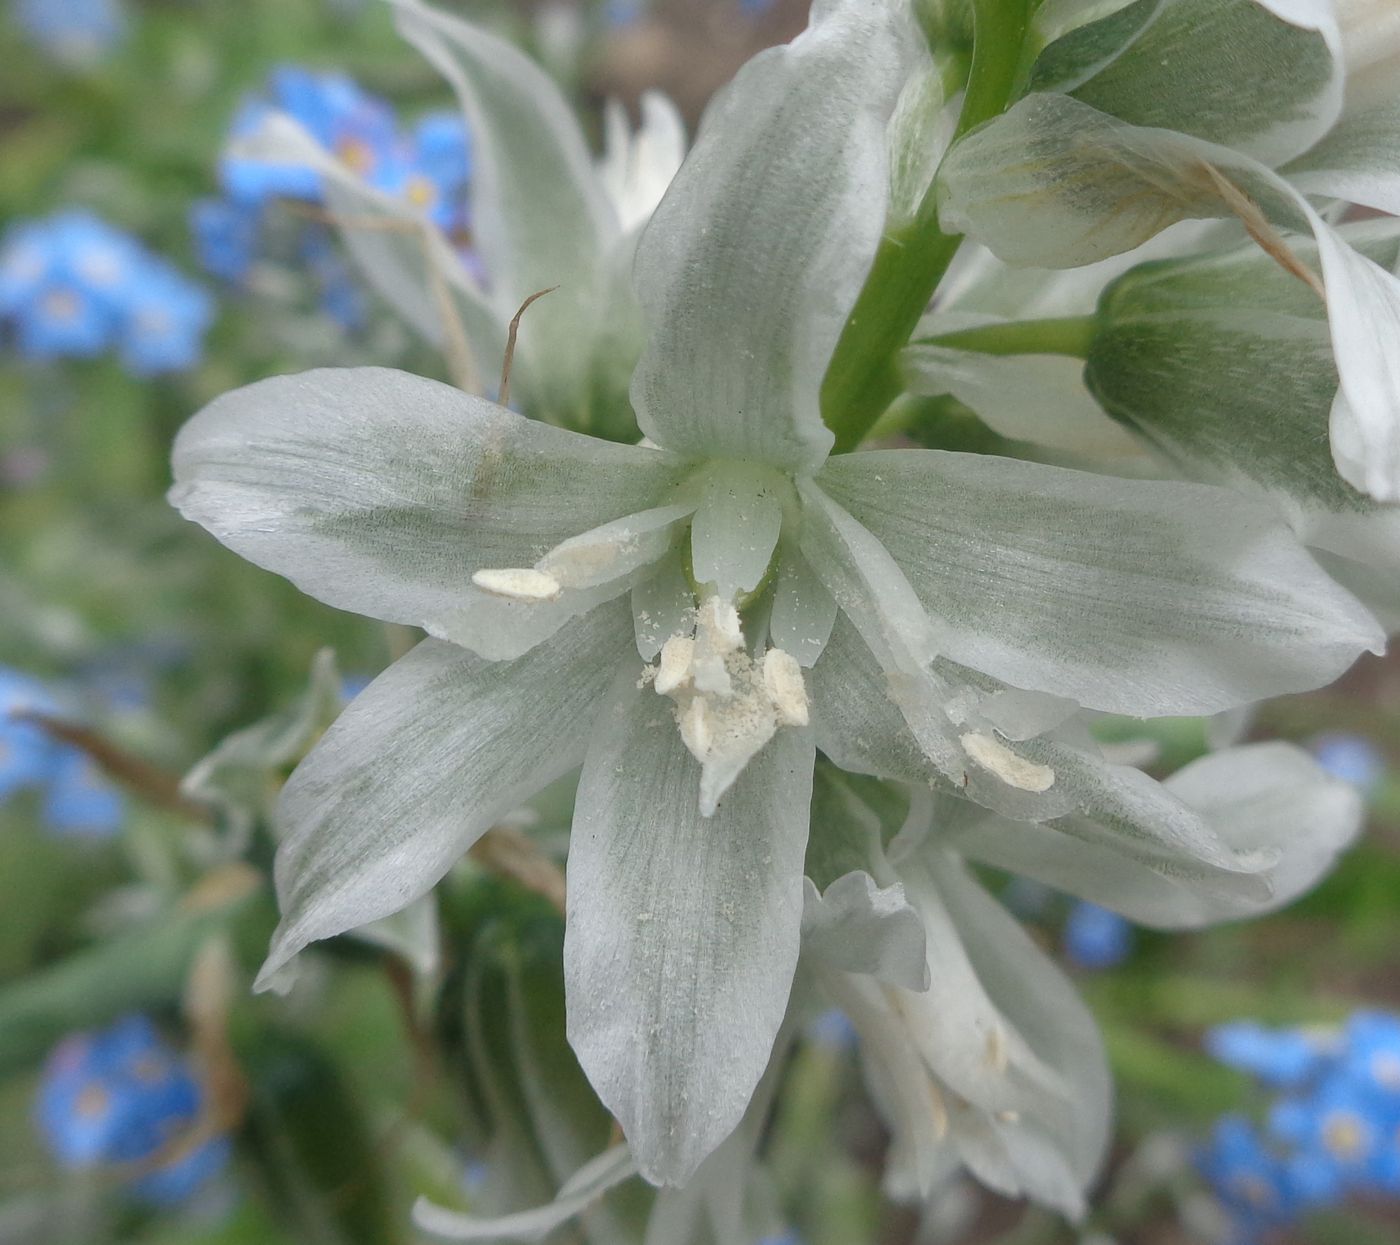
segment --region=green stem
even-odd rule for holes
[[[911,336],[960,245],[961,237],[940,231],[934,190],[931,185],[913,218],[887,231],[878,248],[872,268],[835,350],[822,389],[823,418],[835,435],[834,452],[849,452],[859,444],[902,389],[895,358]],[[1014,88],[1034,0],[974,0],[974,51],[955,139],[1004,110]]]
[[[915,344],[932,345],[998,356],[1033,354],[1061,355],[1081,359],[1087,358],[1096,328],[1096,319],[1092,316],[1082,316],[989,324],[929,338],[919,338]]]

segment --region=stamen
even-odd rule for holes
[[[1037,794],[1048,790],[1055,781],[1055,773],[1052,768],[1025,759],[990,735],[979,732],[970,732],[960,736],[960,741],[972,760],[1010,786]]]
[[[531,603],[556,600],[562,591],[560,583],[551,575],[529,568],[488,568],[474,572],[471,583],[487,592],[511,600]]]

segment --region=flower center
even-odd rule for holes
[[[768,648],[760,659],[750,654],[745,645],[738,613],[733,603],[716,596],[708,597],[696,612],[693,632],[673,634],[662,646],[657,666],[650,668],[654,690],[675,702],[675,716],[683,743],[702,766],[700,801],[702,815],[712,815],[720,798],[755,754],[770,740],[780,726],[806,726],[809,720],[807,693],[799,665],[791,655],[778,648]]]

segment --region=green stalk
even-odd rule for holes
[[[931,185],[913,219],[887,231],[880,244],[867,280],[838,342],[822,388],[823,419],[835,435],[834,453],[855,449],[902,389],[895,359],[912,334],[961,242],[961,236],[944,234],[939,227],[935,195]],[[1014,88],[1034,0],[974,0],[974,48],[969,78],[954,139],[1005,110]]]
[[[918,339],[917,344],[938,346],[998,356],[1033,354],[1061,355],[1079,359],[1087,358],[1096,329],[1096,319],[1092,316],[1083,316],[1011,322],[980,326],[935,337]]]

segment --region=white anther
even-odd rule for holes
[[[530,603],[552,601],[559,597],[562,587],[558,580],[546,573],[530,568],[488,568],[474,572],[471,583],[487,592],[506,599]]]
[[[809,722],[809,705],[801,667],[794,657],[782,650],[774,648],[766,652],[763,663],[763,677],[765,688],[780,722],[790,726],[806,726]]]
[[[680,714],[678,724],[682,741],[695,758],[703,763],[709,757],[713,744],[713,738],[706,699],[696,696]]]
[[[960,741],[971,759],[1010,786],[1027,792],[1039,793],[1048,790],[1055,782],[1055,773],[1052,768],[1028,760],[1020,756],[991,735],[978,732],[970,732],[960,736]]]
[[[692,638],[680,635],[672,635],[662,646],[654,682],[655,692],[667,696],[691,683],[694,652],[694,642]]]

